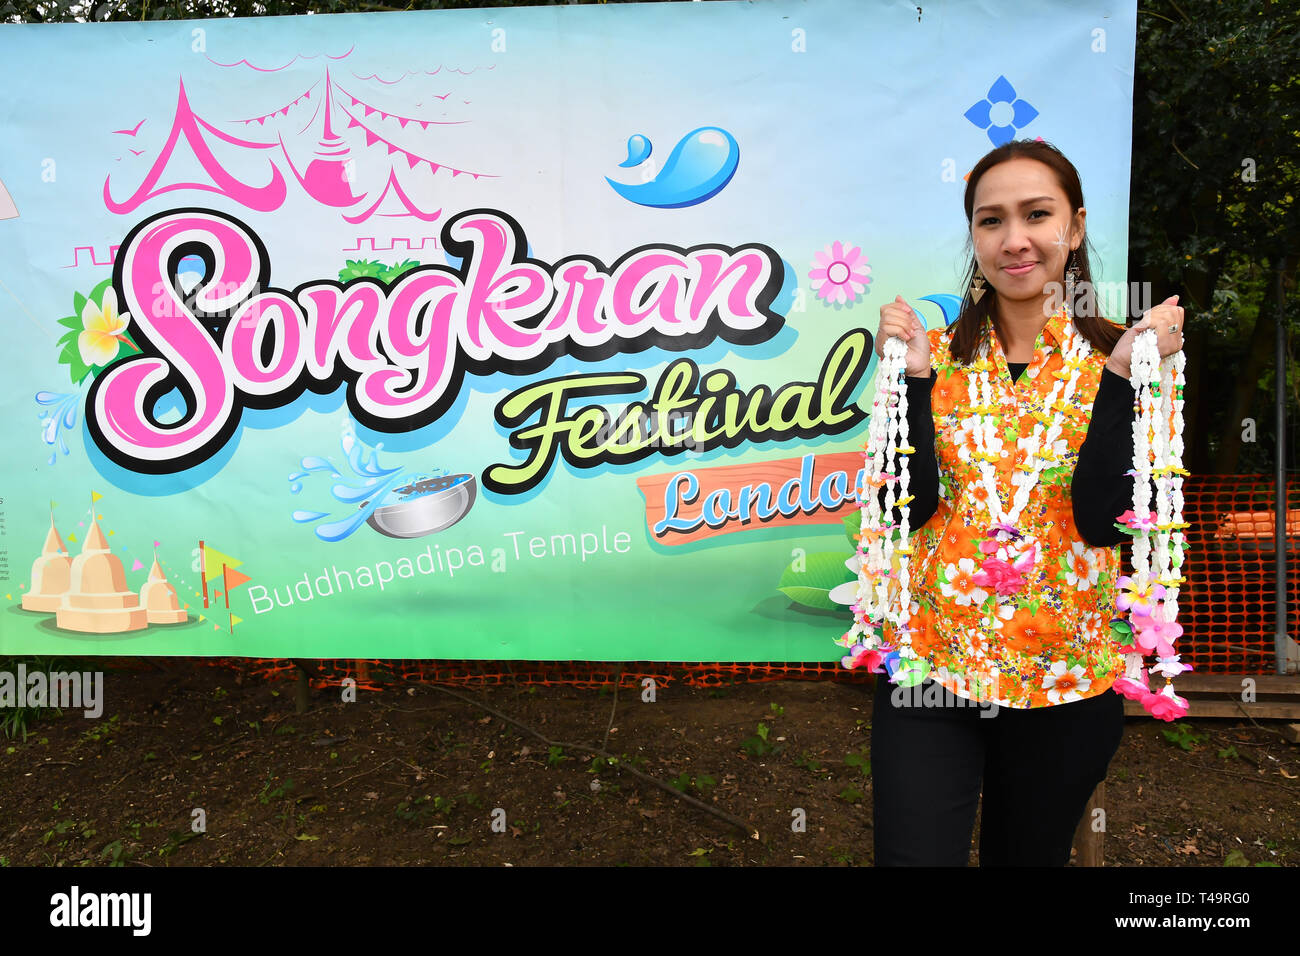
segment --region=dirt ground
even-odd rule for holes
[[[187,661],[152,661],[148,670],[110,671],[104,717],[90,721],[74,710],[41,717],[25,739],[0,740],[0,865],[87,866],[448,864],[453,865],[867,865],[871,864],[870,685],[793,680],[702,688],[671,682],[649,704],[630,675],[619,691],[531,685],[445,690],[426,684],[394,683],[344,703],[338,684],[317,684],[306,714],[295,710],[295,684]],[[1192,720],[1176,726],[1131,717],[1107,781],[1106,866],[1295,865],[1300,859],[1300,748],[1284,742],[1277,721]],[[677,797],[681,792],[757,831],[757,840],[724,818]],[[480,707],[490,708],[565,746],[548,743]],[[604,740],[618,767],[575,747],[600,748]],[[669,783],[669,793],[623,767]],[[807,828],[795,832],[796,809],[802,809]]]

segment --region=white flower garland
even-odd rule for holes
[[[1011,478],[1015,491],[1010,509],[1004,512],[997,490],[995,440],[995,423],[1001,423],[1003,416],[994,414],[993,387],[990,378],[991,363],[987,357],[987,344],[976,367],[978,374],[968,377],[968,393],[971,401],[972,427],[977,447],[975,456],[987,494],[985,505],[992,524],[1015,526],[1045,466],[1058,460],[1051,450],[1060,436],[1064,414],[1069,410],[1068,404],[1076,389],[1091,346],[1086,337],[1076,332],[1066,313],[1064,363],[1068,371],[1053,372],[1056,379],[1051,392],[1045,401],[1043,412],[1037,414],[1033,433],[1026,446],[1026,462],[1016,469]],[[1045,446],[1049,450],[1040,456],[1045,422],[1047,426]]]
[[[1130,378],[1139,412],[1134,424],[1134,475],[1133,514],[1140,524],[1132,544],[1133,581],[1141,593],[1150,593],[1156,583],[1164,589],[1163,601],[1157,605],[1152,595],[1151,619],[1162,625],[1176,622],[1179,585],[1186,580],[1180,575],[1184,555],[1183,482],[1183,406],[1185,355],[1181,350],[1161,359],[1154,329],[1138,334],[1133,343]],[[1161,693],[1177,701],[1171,678],[1185,668],[1174,655],[1161,658],[1147,673],[1164,675],[1166,683]],[[1134,680],[1141,680],[1144,654],[1140,648],[1125,657],[1125,677]],[[1154,479],[1156,502],[1154,528],[1139,519],[1150,517],[1151,480]]]
[[[1059,460],[1053,450],[1062,430],[1063,420],[1078,385],[1086,360],[1092,349],[1089,340],[1076,330],[1067,304],[1065,310],[1064,343],[1062,347],[1063,368],[1052,373],[1056,380],[1036,417],[1033,434],[1021,446],[1026,452],[1026,461],[1014,469],[1011,479],[1014,491],[1010,508],[1004,510],[999,494],[995,465],[1002,442],[996,436],[996,425],[1002,422],[1003,416],[995,413],[987,341],[972,369],[976,373],[967,377],[972,427],[976,449],[974,456],[986,494],[984,504],[990,520],[988,535],[1001,543],[996,552],[997,559],[1026,570],[1037,563],[1037,542],[1032,537],[1017,541],[1013,552],[1007,529],[1014,529],[1045,467]],[[986,635],[997,627],[994,618],[1008,603],[1008,596],[990,589],[983,625]],[[987,656],[973,641],[969,643],[972,656],[981,660]]]
[[[907,630],[911,607],[910,584],[910,471],[907,457],[915,451],[908,443],[906,383],[906,343],[894,336],[885,339],[878,367],[865,456],[864,480],[859,499],[861,517],[858,553],[860,567],[853,611],[854,623],[838,643],[859,650],[880,648],[884,641],[877,631],[886,621],[894,626],[899,642],[899,658],[914,659]],[[896,546],[893,523],[889,521],[896,506],[900,514]],[[886,487],[883,509],[876,493],[882,484]],[[896,577],[893,573],[894,556],[899,555],[899,568]],[[889,583],[895,579],[899,583],[895,594]]]

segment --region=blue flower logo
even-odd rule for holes
[[[994,147],[1000,146],[1013,139],[1019,130],[1024,128],[1038,116],[1039,112],[1025,100],[1018,98],[1015,89],[1005,77],[1000,75],[990,88],[986,97],[977,102],[964,113],[965,117],[978,128],[985,130]]]

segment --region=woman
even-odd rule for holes
[[[1134,337],[1154,328],[1162,357],[1182,348],[1183,310],[1171,296],[1126,331],[1099,315],[1091,285],[1081,184],[1076,169],[1057,149],[1041,141],[1012,141],[985,155],[970,173],[964,199],[971,241],[970,285],[957,320],[948,328],[927,331],[901,297],[882,307],[876,351],[890,335],[905,340],[911,482],[910,527],[914,528],[909,639],[928,677],[913,688],[878,681],[871,724],[876,865],[966,865],[981,790],[980,865],[1065,865],[1086,801],[1105,774],[1123,733],[1123,700],[1108,690],[1124,665],[1110,631],[1122,534],[1113,522],[1132,503],[1133,393],[1127,380]],[[886,642],[899,643],[887,626]]]

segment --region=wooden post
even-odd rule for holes
[[[297,674],[295,700],[295,711],[299,714],[306,713],[311,707],[311,690],[309,677],[307,669],[301,664],[296,665]]]
[[[356,660],[356,673],[358,683],[368,683],[371,679],[369,664],[369,660]]]
[[[1076,866],[1099,867],[1104,866],[1104,829],[1094,829],[1094,809],[1102,809],[1102,814],[1099,819],[1101,823],[1105,823],[1105,786],[1104,781],[1097,785],[1085,808],[1084,813],[1077,827],[1073,845],[1077,852]]]

